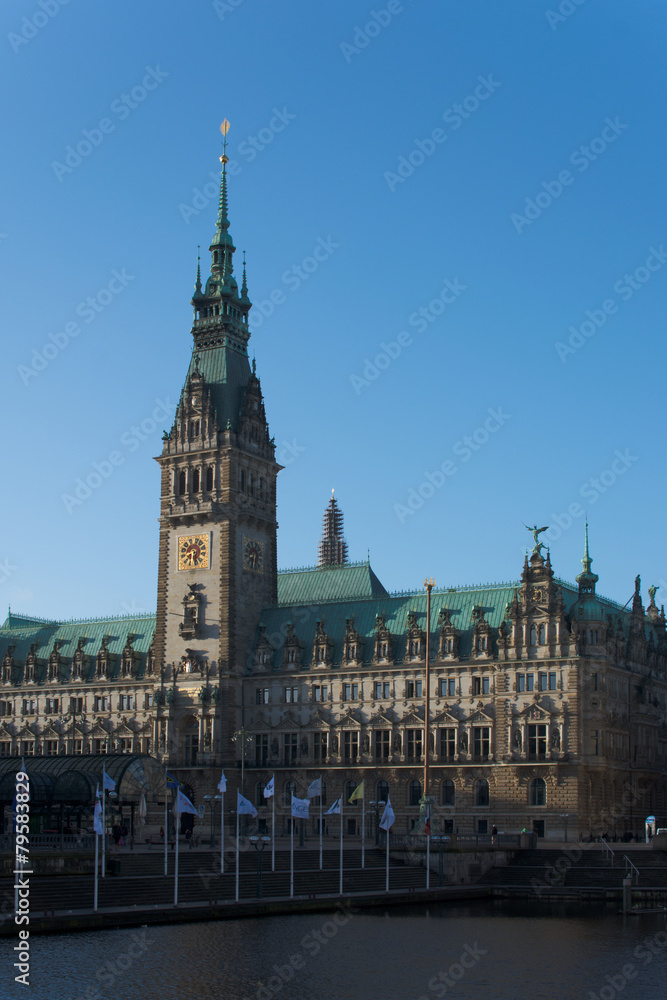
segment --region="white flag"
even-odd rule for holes
[[[309,807],[310,803],[309,799],[300,799],[292,795],[291,802],[292,803],[291,812],[292,817],[308,819],[309,817]]]
[[[115,791],[116,786],[116,782],[107,774],[104,765],[103,768],[103,790]]]
[[[273,776],[269,783],[265,786],[263,792],[263,796],[267,799],[274,796],[275,790],[274,788],[275,784],[275,776]]]
[[[218,783],[217,787],[218,791],[222,794],[226,791],[227,785],[226,778],[223,770],[219,783]]]
[[[257,810],[252,803],[239,792],[237,792],[237,810],[239,815],[249,815],[253,817],[257,817]]]
[[[102,809],[99,797],[99,786],[96,787],[96,798],[94,810],[94,820],[93,825],[95,833],[101,835],[104,833],[102,821]]]
[[[190,800],[179,790],[177,795],[176,806],[176,812],[181,814],[186,813],[192,814],[198,816],[198,811]]]
[[[381,828],[388,832],[395,821],[395,815],[390,802],[389,795],[379,824]]]
[[[322,795],[322,780],[320,776],[320,778],[313,780],[309,786],[307,792],[307,798],[309,799]]]
[[[341,800],[342,799],[338,798],[327,811],[324,815],[337,814],[341,814]]]

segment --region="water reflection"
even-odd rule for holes
[[[621,992],[624,1000],[639,1000],[662,995],[667,941],[665,915],[621,918],[616,909],[558,904],[496,902],[397,908],[359,913],[343,909],[334,914],[280,917],[32,938],[31,996],[40,1000],[260,1000],[429,1000],[450,996],[462,1000],[546,1000],[600,997],[607,1000]],[[15,998],[19,989],[10,975],[14,939],[2,940],[5,963],[0,998]]]

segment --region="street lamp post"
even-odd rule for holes
[[[271,837],[267,836],[250,836],[248,839],[255,849],[257,853],[257,887],[256,894],[257,898],[262,898],[262,854],[267,845],[271,843]]]
[[[240,730],[234,732],[231,738],[235,744],[240,745],[241,763],[241,794],[245,795],[244,772],[245,774],[245,751],[246,745],[252,741],[252,737],[248,735],[244,725]]]
[[[209,845],[211,849],[215,849],[214,824],[214,816],[216,804],[221,801],[221,795],[217,795],[213,796],[209,795],[204,795],[203,798],[205,802],[210,808],[210,836]]]
[[[378,846],[379,844],[379,833],[380,829],[379,824],[379,813],[380,807],[384,807],[386,804],[386,802],[382,800],[375,801],[373,800],[369,803],[375,810],[375,845]]]

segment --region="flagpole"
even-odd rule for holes
[[[294,830],[294,818],[292,815],[290,818],[290,862],[291,860],[290,869],[290,897],[293,897],[294,891],[294,869],[293,865],[294,859],[293,852]]]
[[[105,878],[106,860],[106,794],[104,776],[105,778],[105,769],[103,765],[102,798],[102,825],[103,829],[102,838],[102,878]],[[96,860],[96,868],[97,866],[97,858]]]
[[[429,889],[430,885],[430,831],[427,835],[426,856],[426,888]]]
[[[319,867],[321,871],[323,867],[323,824],[322,801],[322,792],[320,792],[320,848]]]
[[[237,793],[236,829],[236,861],[235,884],[235,901],[239,902],[239,818],[238,795]]]
[[[221,792],[221,829],[220,833],[221,841],[221,852],[220,869],[222,875],[224,872],[224,792]]]
[[[275,832],[275,800],[276,796],[275,791],[275,781],[274,783],[274,790],[272,798],[272,871],[275,871],[275,843],[276,839]],[[275,774],[272,779],[275,780]]]
[[[178,810],[178,795],[177,793],[175,820],[176,820],[175,839],[175,870],[174,893],[174,906],[178,906],[178,882],[179,860],[179,818],[180,814]]]
[[[167,769],[165,764],[165,795],[164,818],[164,875],[167,876],[168,872],[168,800]]]
[[[389,890],[389,841],[390,833],[389,829],[385,830],[386,838],[386,886],[385,891],[388,892]]]
[[[340,804],[340,836],[339,859],[339,895],[343,895],[343,796],[341,793]]]
[[[98,886],[99,864],[99,834],[95,833],[95,867],[94,890],[94,911],[97,912],[98,908]]]
[[[362,836],[361,859],[361,864],[362,870],[365,866],[365,787],[362,781]]]

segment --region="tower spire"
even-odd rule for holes
[[[319,555],[318,566],[341,565],[347,563],[348,553],[347,545],[343,536],[343,514],[339,508],[332,488],[332,495],[323,517],[323,534],[319,546]]]
[[[592,559],[589,554],[588,523],[586,519],[585,526],[585,551],[584,556],[581,561],[583,566],[583,572],[576,577],[576,580],[579,585],[580,594],[595,594],[595,586],[599,579],[598,575],[591,572]]]
[[[216,229],[210,248],[212,256],[212,274],[220,275],[226,284],[226,277],[233,273],[232,256],[235,250],[232,239],[228,231],[229,229],[226,165],[229,161],[226,154],[227,142],[227,136],[230,126],[229,121],[225,118],[219,127],[223,137],[223,153],[219,160],[222,163],[218,215]]]

